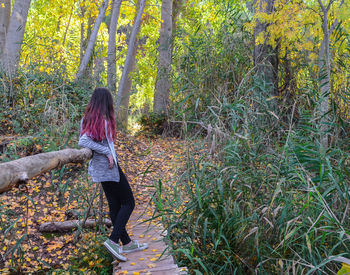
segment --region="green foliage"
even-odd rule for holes
[[[332,256],[341,256],[349,258],[349,238],[350,226],[347,210],[350,200],[347,183],[350,179],[348,164],[350,156],[347,148],[342,146],[349,141],[334,143],[327,151],[319,144],[321,133],[317,115],[318,101],[315,91],[310,90],[298,98],[299,105],[294,107],[281,104],[275,99],[267,97],[265,84],[259,78],[253,77],[243,87],[245,93],[237,91],[235,98],[226,92],[216,95],[216,104],[207,105],[201,113],[197,113],[196,125],[201,125],[200,131],[206,130],[207,139],[189,149],[186,168],[182,173],[172,193],[164,193],[160,187],[153,199],[166,224],[176,257],[180,264],[199,274],[267,274],[288,273],[293,269],[298,273],[327,273],[338,270],[339,266],[331,261]],[[344,132],[346,124],[332,123],[330,128],[331,136]],[[332,113],[333,121],[337,121],[337,117]]]
[[[240,85],[244,78],[244,74],[248,71],[251,65],[251,35],[242,28],[247,19],[240,6],[232,3],[222,6],[219,4],[210,6],[213,2],[207,2],[211,9],[207,10],[204,6],[200,6],[200,14],[204,16],[203,22],[189,19],[182,24],[178,26],[178,32],[174,47],[174,65],[176,68],[174,72],[176,79],[171,97],[174,103],[171,107],[171,115],[174,116],[174,120],[181,120],[185,119],[186,121],[197,120],[202,116],[210,116],[210,110],[205,107],[212,105],[217,105],[217,98],[223,93],[233,96],[236,90]],[[213,12],[217,16],[213,19]],[[205,109],[208,113],[203,113]]]
[[[81,241],[79,247],[77,255],[70,259],[71,263],[68,271],[74,273],[81,272],[83,273],[87,271],[92,274],[111,274],[113,267],[111,264],[113,258],[105,248],[103,244],[107,236],[98,234],[97,234],[90,238]]]
[[[72,137],[77,137],[77,132],[79,128],[79,121],[92,89],[90,87],[86,87],[72,83],[62,83],[58,75],[50,75],[43,73],[20,72],[17,78],[13,79],[9,79],[2,75],[2,84],[0,87],[0,107],[2,111],[0,114],[0,124],[4,126],[0,132],[3,136],[18,135],[25,135],[26,137],[15,140],[8,148],[8,154],[11,155],[20,148],[27,150],[27,154],[57,150],[65,147],[71,143]]]

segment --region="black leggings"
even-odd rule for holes
[[[118,163],[118,168],[120,176],[120,182],[109,181],[105,182],[101,182],[104,191],[108,202],[110,212],[110,216],[113,226],[113,230],[110,236],[111,240],[118,244],[120,240],[123,245],[128,244],[131,240],[126,230],[126,225],[135,206],[135,203],[132,191],[126,177],[121,169]]]

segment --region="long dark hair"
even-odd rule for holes
[[[111,138],[114,140],[116,136],[116,126],[114,114],[113,99],[108,89],[104,88],[96,88],[94,91],[89,103],[85,110],[81,132],[81,135],[85,133],[90,137],[96,141],[100,141],[106,138],[110,139]],[[105,121],[107,121],[108,137],[106,137],[105,132]]]

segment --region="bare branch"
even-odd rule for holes
[[[327,14],[329,10],[334,1],[335,0],[330,0],[330,1],[326,9]]]
[[[326,14],[326,10],[322,2],[322,0],[318,0],[318,2],[324,14]]]

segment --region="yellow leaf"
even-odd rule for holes
[[[350,265],[348,265],[344,263],[343,262],[342,267],[337,273],[337,275],[343,275],[350,274]]]
[[[130,265],[135,266],[136,264],[137,263],[131,262]]]

